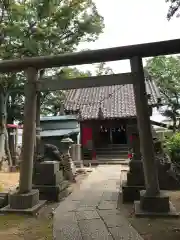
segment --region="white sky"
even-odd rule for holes
[[[98,9],[100,14],[104,17],[105,28],[103,34],[100,35],[98,40],[93,43],[83,44],[79,47],[82,49],[84,48],[95,49],[113,47],[135,44],[141,43],[161,41],[166,40],[180,38],[180,33],[179,29],[180,25],[180,18],[175,17],[169,21],[167,20],[166,16],[168,9],[168,4],[163,0],[110,0],[112,1],[104,0],[94,0]],[[115,73],[124,72],[130,72],[129,60],[115,62],[108,63]],[[153,115],[153,120],[161,121],[165,118],[161,116],[160,117],[157,111]],[[85,68],[87,69],[91,67],[86,65]]]
[[[180,33],[179,29],[180,23],[180,18],[175,17],[169,21],[167,20],[166,16],[168,9],[168,4],[163,0],[111,0],[109,5],[109,0],[94,0],[98,9],[99,13],[104,17],[105,28],[103,33],[99,37],[97,41],[93,43],[81,44],[80,48],[82,49],[85,48],[94,49],[114,47],[134,44],[167,40],[171,39],[180,38]],[[125,61],[114,62],[109,64],[115,72],[125,72],[130,71],[129,60]]]

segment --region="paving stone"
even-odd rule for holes
[[[68,213],[57,214],[57,212],[54,216],[54,220],[53,218],[54,225],[53,223],[54,228],[59,228],[60,226],[64,226],[68,224],[77,224],[77,220],[75,212],[66,212]]]
[[[116,191],[112,192],[114,191],[110,192],[112,191],[106,191],[108,192],[104,192],[101,199],[103,202],[103,200],[106,201],[117,201],[118,200],[118,196],[120,194]]]
[[[106,201],[102,201],[98,206],[98,209],[102,210],[105,209],[103,210],[108,209],[116,209],[117,207],[117,202]]]
[[[90,208],[95,209],[97,209],[98,203],[96,203],[92,204],[94,203],[90,204],[82,203],[78,205],[76,209],[77,212],[80,207],[81,209],[84,208],[85,210]]]
[[[114,240],[143,240],[143,239],[138,233],[135,229],[130,226],[126,225],[127,226],[117,227],[109,228],[109,232],[110,231],[112,235]]]
[[[107,209],[101,210],[97,209],[98,214],[101,216],[112,215],[117,214],[121,214],[119,209]]]
[[[108,210],[99,210],[98,212],[101,217],[107,226],[108,227],[115,227],[127,225],[127,223],[124,218],[120,213],[120,212]]]
[[[113,240],[113,239],[111,235],[104,224],[102,220],[98,219],[95,219],[91,220],[83,220],[79,221],[79,225],[83,240],[102,240]]]
[[[100,201],[100,199],[98,200],[95,199],[95,200],[84,201],[84,200],[78,203],[77,207],[92,207],[96,208],[98,205]]]
[[[77,208],[79,204],[79,201],[68,201],[64,200],[66,201],[60,202],[60,203],[58,207],[57,207],[55,211],[57,215],[58,214],[61,215],[62,213],[67,212],[75,211]]]
[[[80,230],[77,224],[68,224],[65,226],[59,226],[58,230],[54,230],[53,236],[54,238],[54,240],[83,240],[82,237]]]
[[[76,208],[78,209],[74,210],[80,212],[83,211],[90,211],[97,210],[96,206],[80,206]]]
[[[84,198],[83,198],[79,201],[84,202],[98,201],[100,201],[101,198],[103,194],[102,193],[99,195],[97,195],[93,193],[93,196],[92,194],[89,196],[84,196]]]
[[[75,214],[75,212],[66,212],[68,213],[55,214],[53,221],[53,234],[54,240],[72,240],[72,239],[76,240],[80,240],[82,239],[81,234],[79,229],[77,220]]]
[[[96,213],[98,212],[94,210],[92,211],[84,211],[76,212],[76,216],[77,220],[87,220],[96,219],[100,219],[100,217],[98,213]]]
[[[90,192],[88,191],[84,191],[78,190],[78,191],[71,194],[70,198],[72,201],[76,201],[81,200],[86,196],[88,196],[86,195]]]

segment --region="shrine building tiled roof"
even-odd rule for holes
[[[98,119],[100,110],[104,119],[110,119],[125,118],[136,117],[136,110],[134,97],[133,86],[131,83],[126,85],[118,85],[97,87],[77,89],[70,90],[68,91],[64,107],[69,112],[73,112],[80,111],[82,120]],[[149,105],[153,106],[157,106],[161,98],[159,90],[155,83],[147,73],[145,75],[146,91],[148,95],[148,99]]]

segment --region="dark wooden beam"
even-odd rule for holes
[[[148,57],[161,55],[176,54],[180,53],[180,39],[158,42],[149,43],[119,47],[103,49],[95,50],[84,51],[72,53],[63,54],[55,56],[46,56],[27,58],[10,60],[0,61],[0,72],[4,72],[19,71],[26,69],[29,67],[37,68],[37,69],[57,67],[64,66],[69,66],[87,64],[102,62],[121,60],[125,59],[129,59],[134,56],[143,57]]]
[[[83,88],[98,87],[103,86],[120,85],[129,84],[133,84],[133,82],[138,80],[138,75],[135,73],[125,73],[121,74],[105,75],[99,76],[85,77],[81,78],[67,79],[60,78],[56,79],[53,79],[48,77],[38,81],[38,85],[39,85],[38,89],[43,92],[44,91],[48,91],[65,90]]]

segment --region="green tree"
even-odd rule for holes
[[[8,0],[10,1],[0,0],[0,7],[0,59],[2,60],[7,59],[29,57],[33,56],[52,55],[74,51],[81,42],[88,41],[95,41],[100,33],[101,33],[104,26],[103,23],[103,19],[99,14],[93,1],[91,0],[37,0]],[[6,119],[13,121],[17,118],[21,118],[22,109],[21,106],[23,102],[23,95],[16,90],[24,83],[24,77],[22,73],[14,74],[4,74],[0,76],[0,94],[1,98],[0,113],[0,136],[4,136]],[[2,141],[3,137],[0,137],[0,146],[3,146]]]
[[[156,82],[157,86],[158,85],[164,101],[163,102],[165,106],[161,108],[161,113],[171,119],[173,123],[173,128],[175,132],[176,129],[177,123],[180,130],[180,123],[179,119],[180,113],[180,80],[179,82],[180,76],[180,58],[171,56],[170,57],[162,56],[158,56],[160,57],[155,57],[147,61],[146,69],[147,69],[152,77]]]
[[[104,75],[114,74],[113,73],[113,72],[111,68],[106,66],[106,63],[103,62],[96,65],[96,71],[95,71],[97,76]]]
[[[174,134],[172,135],[174,136],[172,136],[166,140],[165,145],[167,152],[171,158],[172,161],[178,163],[179,165],[180,161],[180,133],[178,132]]]
[[[177,17],[179,17],[180,2],[180,0],[165,0],[169,5],[169,9],[167,15],[168,20],[169,20],[176,14]]]

